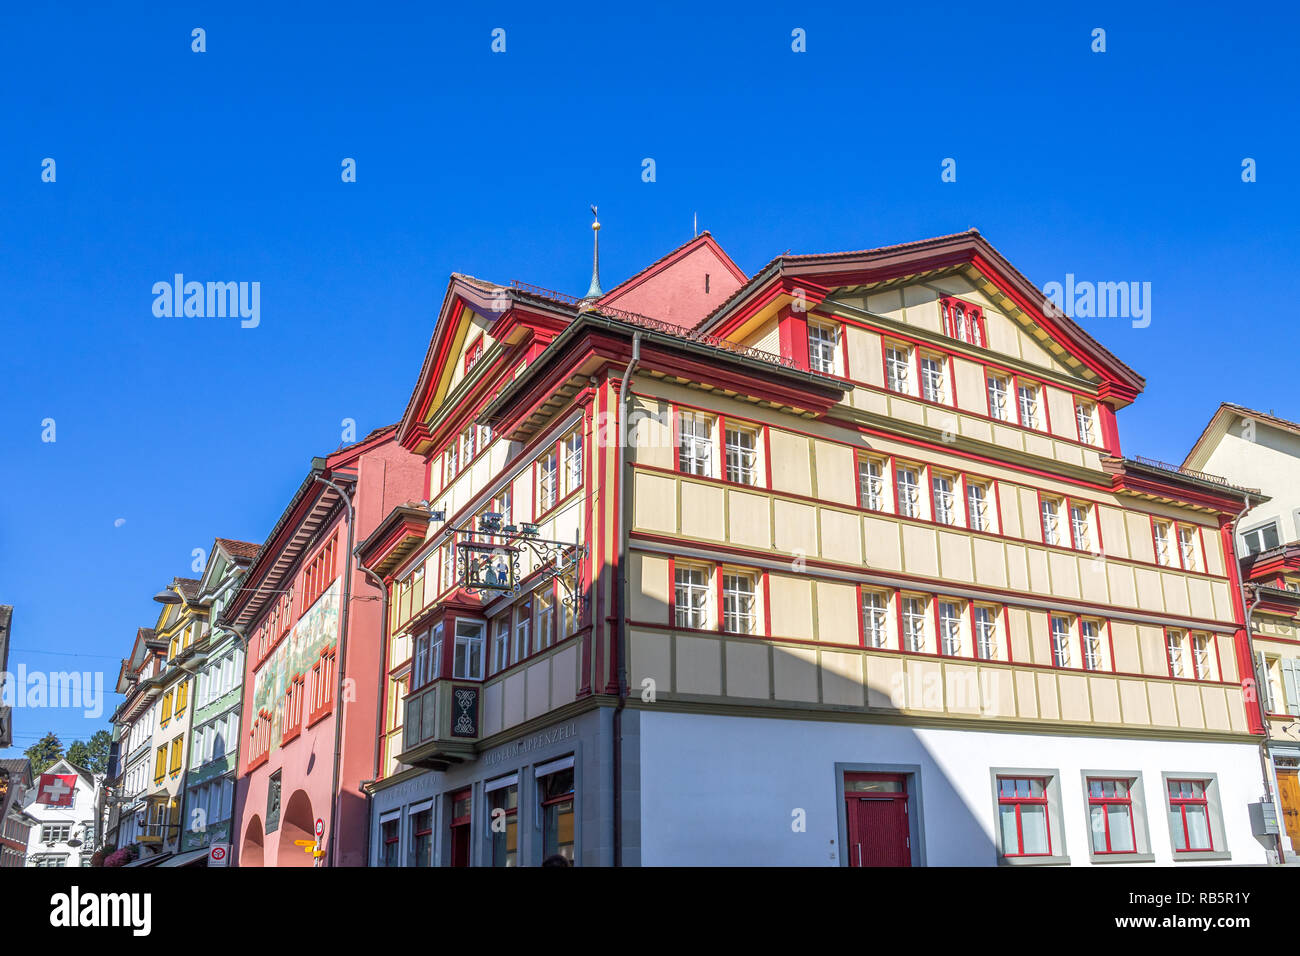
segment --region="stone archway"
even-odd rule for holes
[[[264,836],[262,823],[260,817],[255,814],[250,821],[246,829],[238,862],[238,866],[260,867],[264,866]]]
[[[299,845],[296,841],[314,841],[314,816],[310,800],[304,790],[297,790],[289,798],[281,815],[276,865],[280,867],[310,867],[314,865],[314,859],[308,846]]]

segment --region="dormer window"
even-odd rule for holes
[[[808,340],[809,366],[812,371],[828,375],[838,375],[839,331],[838,326],[808,321]]]
[[[980,307],[957,299],[945,298],[940,300],[945,333],[956,340],[980,347],[987,347],[983,313]]]

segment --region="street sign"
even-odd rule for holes
[[[229,859],[230,845],[227,843],[214,843],[209,847],[208,858],[208,865],[212,867],[225,867],[229,866]]]
[[[323,818],[317,818],[315,822],[315,834],[318,841],[324,834],[324,823]]]

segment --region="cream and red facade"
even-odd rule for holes
[[[585,864],[1014,864],[1265,860],[1246,807],[1258,795],[1260,711],[1242,690],[1251,665],[1230,535],[1244,494],[1225,484],[1122,456],[1116,414],[1139,395],[1144,381],[1063,316],[975,232],[862,253],[778,258],[749,280],[706,233],[595,301],[453,276],[398,440],[427,463],[427,505],[394,509],[357,552],[390,586],[385,722],[371,824],[372,865],[536,863],[556,851]],[[476,523],[485,513],[536,526],[537,538],[580,544],[574,565],[523,556],[518,590],[467,592],[455,544],[491,538]],[[572,606],[556,566],[577,581]]]
[[[349,545],[364,537],[393,506],[419,492],[423,464],[395,444],[391,426],[325,458],[318,459],[258,553],[219,620],[246,640],[240,747],[235,792],[236,863],[241,866],[362,865],[365,859],[366,808],[359,784],[373,775],[377,696],[382,674],[380,594],[349,557]],[[325,830],[317,847],[317,820]]]

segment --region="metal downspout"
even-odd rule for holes
[[[626,513],[627,458],[626,451],[629,441],[627,430],[627,400],[629,380],[640,359],[641,331],[635,331],[633,337],[631,358],[623,373],[619,394],[618,467],[617,472],[618,480],[617,509],[619,525],[618,570],[619,602],[616,632],[618,689],[618,699],[613,716],[612,742],[613,750],[613,854],[615,867],[622,867],[622,820],[623,812],[622,789],[622,717],[628,694],[626,655],[628,591],[627,566],[628,523]]]
[[[358,563],[357,567],[379,588],[381,596],[380,667],[381,693],[377,695],[376,712],[376,750],[373,781],[379,781],[383,756],[383,741],[384,735],[383,719],[384,705],[387,688],[387,666],[389,611],[389,598],[387,589],[382,579],[371,569]],[[370,822],[373,794],[366,788],[367,812],[367,819],[365,845],[365,866],[370,866],[371,832]]]

